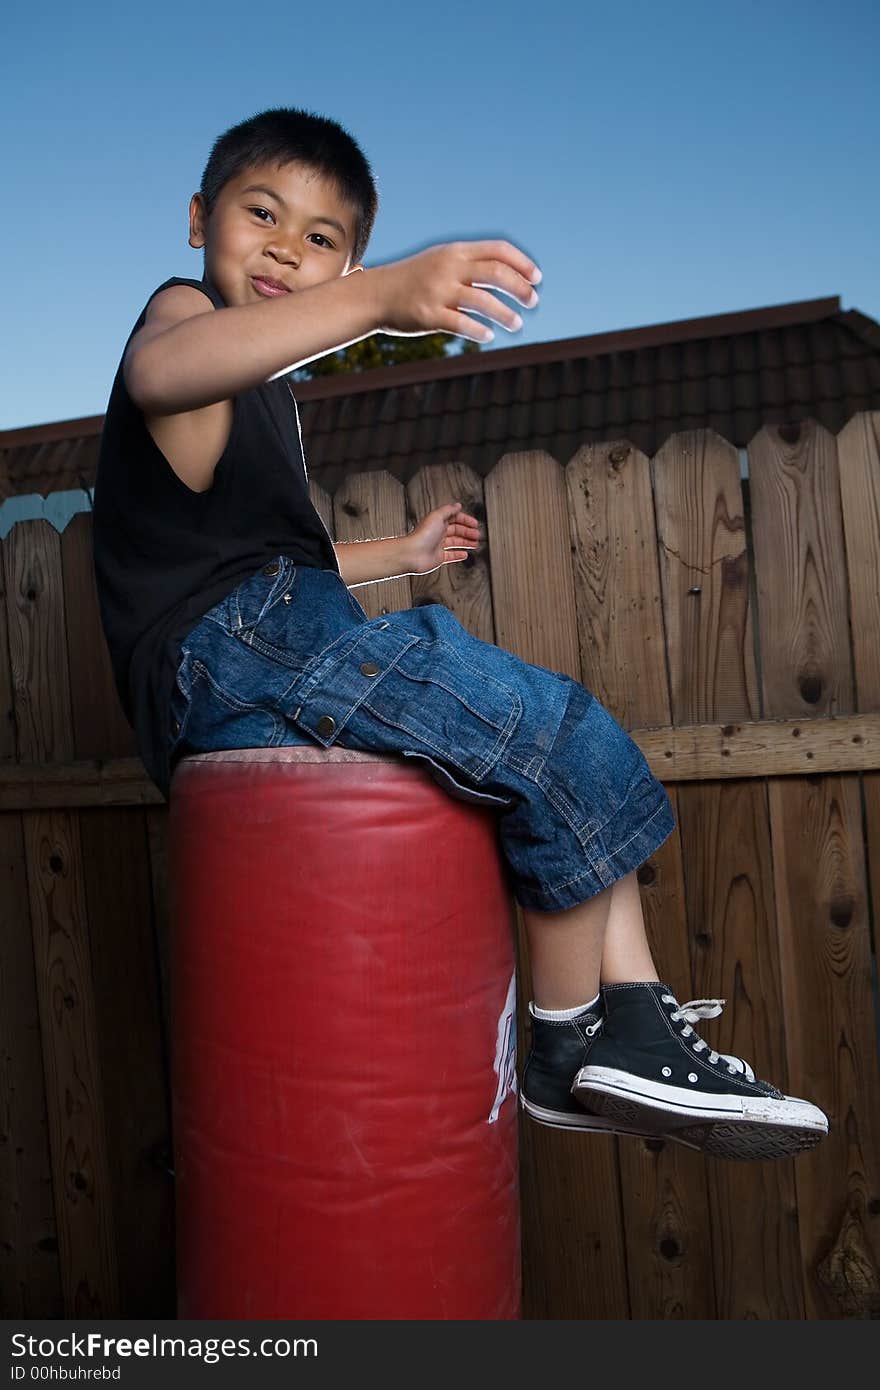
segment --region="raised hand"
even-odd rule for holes
[[[465,310],[475,311],[513,332],[523,326],[520,314],[488,290],[501,289],[525,307],[534,308],[539,301],[534,285],[541,280],[541,272],[530,257],[505,240],[448,243],[434,246],[411,257],[373,268],[369,273],[377,290],[378,331],[397,336],[419,336],[436,332],[446,332],[478,342],[490,342],[494,337],[492,330],[473,319]]]
[[[429,512],[406,537],[409,559],[408,572],[415,574],[426,574],[445,564],[463,561],[486,537],[478,519],[463,511],[463,503],[456,501],[436,508]]]

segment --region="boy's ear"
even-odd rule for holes
[[[198,249],[205,246],[205,230],[206,214],[204,200],[199,192],[191,197],[189,212],[189,221],[190,229],[188,244],[192,247]]]

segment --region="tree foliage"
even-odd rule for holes
[[[473,353],[481,351],[480,344],[467,339],[458,339],[446,333],[440,333],[409,337],[400,337],[378,333],[369,336],[338,351],[319,358],[296,370],[290,375],[294,381],[303,381],[325,376],[349,372],[357,372],[404,363]],[[456,343],[461,343],[460,353],[448,351]]]

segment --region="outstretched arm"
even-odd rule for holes
[[[478,519],[462,510],[462,502],[452,502],[431,510],[406,536],[364,541],[339,543],[334,546],[343,580],[348,587],[408,575],[429,573],[441,565],[465,560],[469,552],[476,549],[485,537]]]

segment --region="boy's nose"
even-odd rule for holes
[[[292,243],[276,240],[270,242],[266,248],[268,254],[272,255],[276,260],[286,265],[300,266],[301,254]]]

